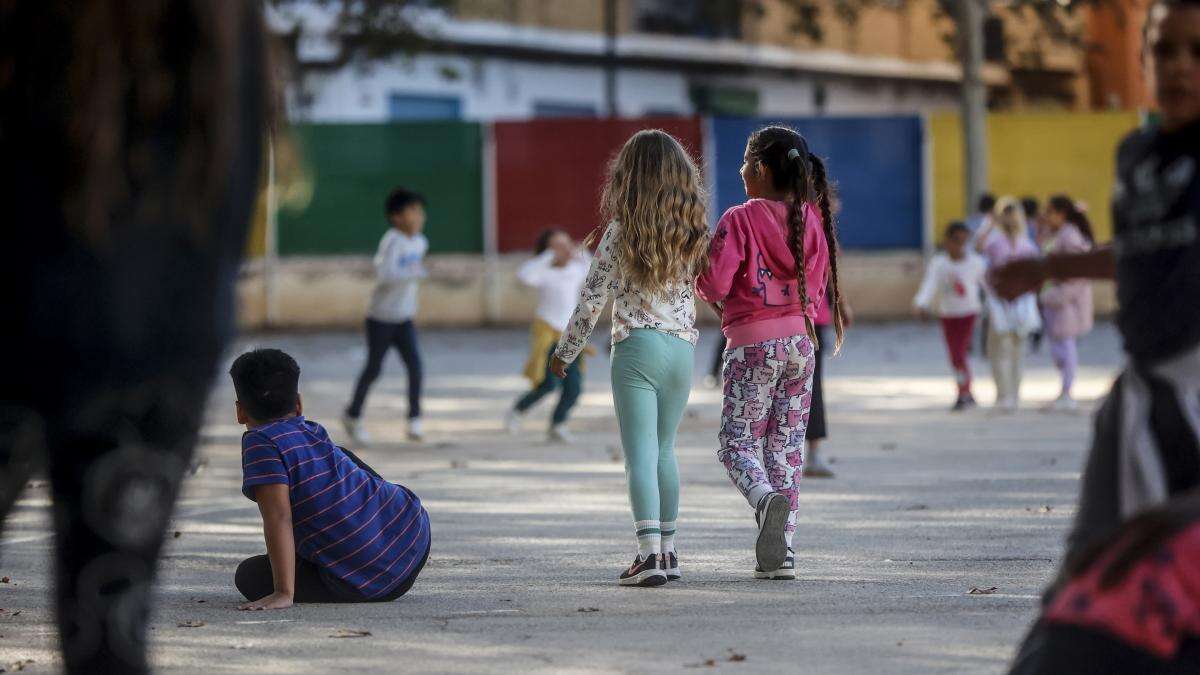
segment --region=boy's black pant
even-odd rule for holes
[[[421,413],[420,403],[423,375],[423,367],[418,347],[415,325],[412,320],[396,323],[384,322],[369,318],[366,321],[366,335],[368,350],[367,362],[358,379],[352,401],[345,414],[353,418],[360,417],[370,388],[381,373],[383,362],[390,348],[395,347],[406,367],[408,379],[409,419],[419,417]]]
[[[299,603],[366,602],[348,584],[314,564],[297,556],[295,560],[295,585],[293,601]],[[274,590],[273,572],[268,555],[262,554],[244,560],[239,566],[235,574],[235,586],[247,599],[253,601],[271,594]],[[372,602],[385,602],[397,599],[409,591],[428,560],[429,549],[407,579],[385,596],[370,600]],[[378,473],[351,451],[339,446],[340,450],[360,468],[376,478],[383,479]]]
[[[297,556],[295,563],[295,583],[293,601],[297,603],[327,603],[382,602],[392,601],[404,595],[410,590],[427,561],[429,554],[428,549],[408,578],[387,595],[369,600],[363,599],[352,587],[316,565]],[[262,554],[244,560],[239,566],[235,574],[235,584],[239,592],[250,601],[257,600],[269,595],[274,591],[273,572],[268,555]]]

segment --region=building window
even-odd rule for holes
[[[596,117],[597,113],[594,106],[582,103],[540,101],[534,103],[534,117],[543,118]]]
[[[689,92],[696,115],[742,116],[752,116],[757,115],[759,108],[759,94],[757,90],[733,87],[693,85]]]
[[[634,28],[640,32],[688,36],[715,39],[740,39],[742,32],[742,19],[743,3],[739,0],[633,0]]]
[[[456,120],[462,118],[461,103],[459,97],[447,96],[432,96],[394,93],[389,96],[388,103],[388,116],[391,121],[439,120]]]

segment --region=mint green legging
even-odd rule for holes
[[[612,352],[611,375],[613,395],[624,453],[630,499],[635,521],[675,522],[679,509],[679,476],[674,447],[677,429],[685,410],[692,382],[694,346],[686,340],[651,329],[634,329],[629,337],[615,345]]]

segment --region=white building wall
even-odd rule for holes
[[[327,122],[381,122],[389,119],[389,99],[392,94],[458,97],[464,120],[527,119],[535,116],[535,108],[538,103],[587,107],[599,115],[605,112],[603,68],[597,66],[532,62],[490,57],[471,58],[439,55],[422,55],[363,66],[351,64],[333,72],[309,74],[305,86],[311,102],[307,108],[292,107],[294,119]],[[673,71],[621,68],[617,76],[618,113],[627,117],[660,114],[691,115],[694,111],[688,88],[693,83],[755,89],[759,95],[759,114],[767,116],[796,116],[818,114],[912,114],[957,106],[952,86],[915,81],[889,82],[856,78],[770,75],[697,77]],[[825,88],[825,109],[817,110],[815,94],[819,80]]]

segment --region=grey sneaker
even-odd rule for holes
[[[353,443],[359,447],[367,447],[370,443],[370,439],[363,426],[361,419],[352,417],[348,415],[343,415],[342,421],[345,431]]]
[[[564,424],[553,425],[549,430],[548,439],[552,442],[567,444],[572,444],[575,440],[574,436],[571,434]]]
[[[505,420],[505,429],[509,435],[518,435],[521,431],[522,419],[523,415],[515,408],[511,408],[506,415]]]
[[[669,551],[661,554],[662,567],[669,581],[676,581],[681,579],[681,575],[677,555],[675,551]]]
[[[759,569],[766,570],[776,570],[781,567],[786,557],[788,548],[786,543],[785,534],[790,508],[787,498],[778,493],[770,493],[760,501],[756,514],[759,532],[756,543],[756,557]]]
[[[411,441],[418,442],[423,441],[424,437],[422,421],[419,417],[415,417],[408,420],[407,438]]]
[[[757,579],[772,580],[796,580],[794,557],[794,552],[789,548],[783,563],[777,570],[765,571],[760,568],[755,568],[754,577]]]

